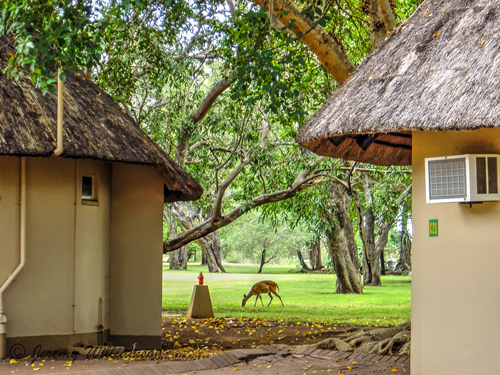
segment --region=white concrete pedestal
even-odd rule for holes
[[[214,316],[209,290],[207,285],[195,285],[194,288],[190,305],[187,314],[187,318],[210,318]]]

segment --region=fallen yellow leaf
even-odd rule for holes
[[[12,364],[19,364],[20,362],[14,359],[11,359],[9,363]]]
[[[485,43],[485,40],[481,40],[480,44],[481,48]]]
[[[400,371],[396,368],[394,368],[390,370],[392,371],[390,372],[396,372]]]
[[[440,32],[436,32],[436,33],[431,36],[433,37],[438,37],[440,34]]]

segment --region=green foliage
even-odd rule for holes
[[[362,325],[396,325],[409,321],[411,310],[411,278],[406,276],[383,276],[384,287],[365,287],[363,295],[340,295],[334,293],[335,275],[289,273],[291,267],[273,266],[264,267],[263,274],[255,274],[258,267],[224,265],[229,274],[210,274],[205,276],[205,284],[209,285],[215,317],[257,317],[272,320],[329,322]],[[189,264],[190,271],[169,271],[164,273],[163,296],[163,308],[170,312],[185,314],[189,306],[193,285],[199,272],[207,268]],[[271,279],[279,283],[279,293],[282,297],[285,306],[283,309],[275,297],[270,307],[253,306],[253,297],[245,307],[241,307],[242,294],[247,293],[253,284],[264,279]],[[246,273],[250,269],[254,274],[240,273],[242,268]],[[263,296],[265,304],[269,297]]]
[[[35,1],[16,0],[18,1],[4,1],[0,3],[0,35],[13,33],[17,52],[10,57],[7,72],[17,79],[25,72],[19,68],[25,68],[33,83],[40,87],[43,93],[55,91],[53,84],[55,82],[58,69],[64,70],[59,78],[64,81],[69,69],[93,66],[99,61],[102,53],[100,34],[107,22],[103,19],[92,21],[92,1],[81,1],[75,2],[68,0]]]
[[[201,183],[206,193],[197,203],[205,213],[213,208],[215,194],[220,184],[246,156],[255,154],[250,163],[231,184],[223,204],[223,212],[241,205],[248,210],[254,197],[286,189],[293,183],[298,173],[316,162],[317,156],[298,147],[294,139],[299,128],[336,89],[337,85],[308,48],[292,33],[293,23],[286,30],[272,25],[266,8],[261,8],[248,1],[238,0],[231,12],[223,1],[209,0],[203,2],[124,0],[109,2],[56,0],[48,1],[17,0],[0,2],[0,34],[13,33],[18,52],[9,60],[8,72],[12,75],[28,74],[44,92],[53,92],[57,69],[63,69],[62,80],[70,69],[88,68],[94,81],[117,101],[129,105],[133,115],[144,131],[168,153],[186,163],[184,168]],[[301,244],[310,232],[320,236],[329,228],[324,216],[328,208],[328,185],[330,177],[345,178],[345,171],[338,168],[344,165],[333,159],[326,159],[316,165],[320,182],[313,188],[302,190],[294,199],[272,204],[262,209],[262,217],[276,227],[284,223],[294,228],[294,236],[259,234],[251,246],[256,252],[267,238],[294,238]],[[339,40],[354,63],[359,64],[370,51],[367,15],[362,12],[358,1],[344,0],[328,3],[325,8],[320,1],[298,0],[302,15],[308,15],[314,25],[319,25]],[[382,172],[375,172],[377,214],[397,214],[397,207],[391,206],[398,186],[405,183],[395,170],[389,173],[392,177],[386,181]],[[231,87],[217,98],[214,105],[201,122],[194,123],[193,115],[213,86],[225,77],[231,77]],[[401,22],[419,5],[420,0],[396,0],[396,12]],[[183,139],[188,139],[188,146],[205,143],[190,152],[185,159],[174,153]],[[263,125],[267,123],[270,129],[264,148],[260,147]],[[231,244],[227,251],[235,252],[239,245]],[[282,249],[294,247],[283,240]],[[353,209],[351,217],[356,220]]]
[[[299,227],[292,230],[286,226],[282,226],[274,228],[269,222],[263,222],[259,220],[259,213],[256,211],[252,211],[230,226],[225,227],[220,230],[221,242],[223,259],[227,262],[240,263],[260,263],[262,250],[266,249],[266,259],[274,258],[271,264],[296,264],[296,254],[297,250],[302,250],[311,236],[303,228]]]

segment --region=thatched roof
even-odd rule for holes
[[[197,200],[203,191],[200,185],[171,159],[157,144],[152,141],[112,98],[82,74],[76,72],[69,75],[65,83],[64,100],[64,151],[61,157],[72,158],[85,158],[113,162],[121,162],[150,165],[155,167],[163,178],[165,185],[165,202],[181,200]],[[51,156],[56,148],[57,96],[50,94],[42,95],[41,90],[35,88],[26,76],[17,81],[0,74],[0,155],[25,156]],[[13,52],[14,48],[10,37],[5,36],[0,39],[0,73],[4,69],[9,58],[8,54]]]
[[[349,79],[300,130],[297,140],[302,146],[318,154],[382,165],[411,165],[411,132],[421,130],[470,130],[500,126],[500,1],[490,0],[426,0],[410,18],[406,21],[375,50]]]

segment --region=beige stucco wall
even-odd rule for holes
[[[76,250],[76,260],[75,297],[77,302],[75,311],[76,325],[75,329],[76,333],[95,332],[101,321],[105,329],[109,329],[109,274],[110,258],[109,251],[110,247],[111,205],[111,164],[88,160],[78,160],[77,165],[77,172],[79,177],[76,182],[77,183],[78,201],[76,207],[76,236],[75,240]],[[81,204],[81,176],[92,176],[97,180],[98,200],[98,206],[86,205]],[[101,309],[99,299],[102,299]]]
[[[162,263],[162,236],[163,182],[154,168],[136,165],[118,164],[112,165],[112,183],[113,193],[112,197],[111,260],[110,328],[112,336],[153,336],[159,339],[161,335]]]
[[[425,192],[424,157],[455,155],[469,153],[500,153],[500,129],[484,129],[476,132],[423,132],[413,133],[413,217],[412,340],[411,371],[413,375],[424,375],[499,374],[500,359],[496,345],[500,332],[499,314],[500,310],[500,284],[497,279],[500,262],[500,202],[491,202],[471,206],[456,203],[436,204],[426,204]],[[432,218],[438,220],[438,237],[429,237],[429,222]]]
[[[28,158],[26,162],[26,234],[26,265],[14,282],[4,293],[4,302],[7,319],[7,337],[55,334],[64,334],[72,331],[72,294],[73,286],[72,269],[74,226],[74,180],[74,161],[59,158]],[[56,243],[52,238],[58,238]]]
[[[19,170],[20,166],[19,159],[14,157],[0,157],[0,246],[2,257],[0,263],[0,283],[4,282],[15,268],[19,262],[19,251],[14,251],[19,248]]]
[[[19,342],[24,344],[29,355],[36,344],[42,344],[44,350],[60,349],[62,345],[71,345],[81,341],[96,345],[98,325],[102,321],[105,331],[111,329],[111,334],[125,337],[157,348],[161,337],[162,262],[162,234],[163,182],[156,170],[148,166],[107,163],[91,160],[76,160],[57,157],[43,158],[26,158],[27,217],[26,238],[26,265],[4,294],[4,305],[7,318],[7,335],[10,345]],[[19,262],[19,228],[20,158],[0,156],[0,283],[4,282]],[[92,176],[97,180],[98,202],[81,202],[82,176]],[[136,340],[136,336],[146,340]]]
[[[109,274],[110,190],[110,164],[94,161],[81,161],[52,157],[50,158],[26,158],[27,219],[26,228],[26,265],[4,294],[5,313],[7,317],[7,337],[58,335],[97,332],[99,313],[99,298],[106,300],[106,278]],[[4,281],[16,266],[19,260],[19,196],[20,158],[1,156],[0,164],[0,240],[2,260],[0,264],[0,283]],[[81,201],[81,175],[99,175],[99,206],[82,206]]]

